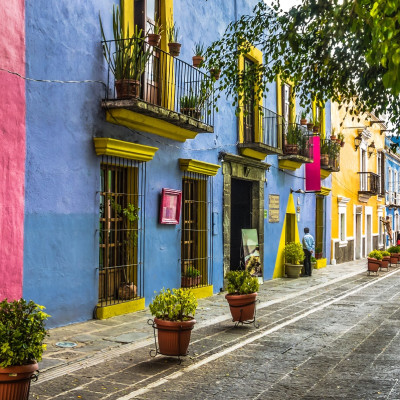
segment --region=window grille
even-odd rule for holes
[[[181,224],[182,228],[181,237],[181,272],[182,276],[181,287],[196,287],[210,285],[212,281],[213,267],[213,248],[212,233],[210,228],[212,225],[212,209],[213,201],[212,178],[205,175],[189,172],[185,172],[182,182],[182,213]],[[199,277],[194,273],[190,273],[194,270],[199,271]]]
[[[244,127],[243,125],[244,131],[244,143],[255,143],[255,119],[254,100],[255,94],[254,89],[252,89],[250,95],[251,96],[247,96],[244,102],[244,116],[243,121]],[[254,68],[253,65],[255,64],[250,60],[244,57],[244,68],[245,72],[246,72]]]
[[[119,303],[143,297],[144,277],[144,256],[145,210],[144,191],[146,183],[146,163],[114,157],[103,156],[101,163],[100,214],[99,229],[99,306],[105,306]]]

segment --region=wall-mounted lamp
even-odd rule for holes
[[[294,193],[303,194],[306,193],[301,189],[293,190],[295,189],[290,188],[290,193]]]
[[[368,147],[368,156],[371,157],[375,152],[376,148],[373,140],[372,142]]]
[[[360,132],[354,139],[354,143],[355,151],[357,151],[361,143],[362,139]]]

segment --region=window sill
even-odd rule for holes
[[[339,247],[346,247],[348,243],[348,241],[346,240],[344,241],[339,241]]]

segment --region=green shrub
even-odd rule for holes
[[[317,261],[317,259],[313,256],[311,256],[311,261],[312,263],[316,263]]]
[[[228,285],[227,289],[229,294],[240,294],[238,295],[254,293],[259,290],[259,283],[257,278],[251,276],[247,270],[243,270],[241,271],[231,271],[226,274],[226,278],[228,281]]]
[[[371,251],[368,255],[368,257],[377,259],[378,260],[382,260],[382,255],[380,251],[378,250],[375,250]]]
[[[199,277],[201,275],[199,270],[196,268],[192,266],[189,266],[183,274],[184,277],[195,278]]]
[[[197,306],[197,301],[195,296],[192,291],[188,290],[180,289],[162,289],[155,297],[152,303],[149,304],[150,313],[157,318],[172,321],[183,321],[191,319],[195,314]]]
[[[3,300],[0,304],[0,367],[5,368],[9,366],[15,366],[28,364],[34,360],[40,361],[44,350],[46,349],[46,345],[42,344],[47,332],[45,328],[45,322],[49,315],[42,311],[46,307],[38,305],[32,301],[27,302],[23,299],[10,302]]]
[[[390,253],[399,253],[400,251],[400,246],[392,246],[390,247],[386,250]]]
[[[384,256],[390,256],[390,253],[387,251],[381,251],[381,255]]]
[[[304,250],[303,252],[302,244],[298,242],[290,242],[285,246],[284,251],[285,259],[286,263],[293,264],[300,264],[301,260],[302,262],[304,258]]]

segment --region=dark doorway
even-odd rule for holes
[[[249,181],[231,178],[231,238],[230,242],[231,246],[230,253],[230,270],[237,270],[244,269],[244,264],[241,255],[241,229],[248,229],[252,228],[252,189],[253,183]]]

